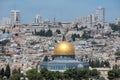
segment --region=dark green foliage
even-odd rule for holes
[[[72,79],[77,78],[77,74],[76,76],[77,70],[75,69],[68,69],[70,70],[66,70],[64,73],[64,77],[67,79]]]
[[[110,63],[108,61],[104,61],[104,67],[110,67]]]
[[[3,79],[4,75],[4,69],[3,67],[0,71],[0,75]]]
[[[13,74],[19,73],[19,71],[15,69],[12,71],[12,75]]]
[[[41,76],[46,79],[49,77],[47,77],[48,73],[48,70],[44,68],[42,69],[41,69],[40,73],[41,71]]]
[[[59,34],[61,34],[61,31],[58,29],[55,31]]]
[[[76,30],[77,28],[77,31],[83,30],[87,28],[87,26],[83,27],[82,25],[79,29],[77,23],[74,27]]]
[[[105,78],[104,77],[100,77],[99,80],[105,80]]]
[[[21,74],[20,73],[20,69],[16,70],[15,68],[12,72],[12,75],[10,79],[13,80],[20,80]]]
[[[100,73],[95,69],[94,69],[89,72],[90,76],[95,77],[97,78]]]
[[[120,25],[110,24],[112,30],[115,31],[120,31]]]
[[[50,30],[45,31],[45,30],[36,31],[35,29],[34,34],[35,35],[47,37],[51,37],[53,35],[52,30],[48,29]]]
[[[52,71],[48,71],[47,69],[41,69],[41,77],[42,75],[43,79],[48,80],[82,80],[83,79],[88,80],[90,76],[91,77],[96,79],[97,78],[98,78],[100,73],[96,70],[89,70],[75,69],[69,69],[62,73],[63,72],[54,71],[56,72]]]
[[[63,78],[63,73],[59,72],[60,71],[57,71],[53,72],[53,74],[54,80],[58,80],[61,79],[62,80]]]
[[[82,25],[78,30],[82,30],[87,28],[87,26],[83,27]]]
[[[18,36],[20,34],[16,33],[15,32],[15,36]]]
[[[48,59],[49,61],[48,56],[45,56],[44,60],[42,61],[48,61]]]
[[[75,41],[75,38],[80,38],[80,35],[78,34],[73,34],[71,35],[72,41]]]
[[[49,30],[51,29],[47,30],[45,34],[46,34],[46,37],[51,37],[53,35],[51,30]]]
[[[11,73],[10,67],[9,64],[6,66],[5,75],[8,79],[9,78]]]
[[[3,40],[5,41],[1,41],[0,43],[3,47],[4,46],[11,41],[7,40]]]
[[[1,48],[1,52],[3,53],[7,52],[6,51],[3,45]]]
[[[120,56],[120,52],[116,52],[115,54],[116,56]]]
[[[110,67],[110,63],[107,61],[101,61],[101,62],[98,60],[92,61],[94,60],[90,61],[92,60],[89,60],[89,64],[92,68],[99,67]]]
[[[98,79],[100,74],[100,72],[95,69],[94,69],[90,71],[89,70],[89,74],[91,78],[93,78]]]
[[[19,74],[15,74],[13,75],[12,75],[10,79],[13,80],[20,80],[20,75]]]
[[[71,79],[76,80],[80,80],[85,79],[86,80],[90,77],[96,78],[97,76],[98,78],[100,73],[96,70],[89,70],[75,69],[70,69],[64,72],[64,78],[70,80]]]
[[[110,70],[108,73],[108,78],[111,80],[111,79],[115,79],[120,78],[120,69],[112,69],[114,70]]]
[[[48,71],[47,69],[43,68],[43,70],[42,68],[40,72],[39,72],[35,69],[28,70],[26,73],[26,77],[30,80],[84,80],[82,79],[87,80],[92,77],[93,78],[96,80],[98,78],[99,78],[100,73],[96,70],[90,70],[86,69],[88,70],[78,69],[69,69],[64,72],[54,71]],[[12,72],[12,73],[9,79],[12,80],[20,80],[21,74],[20,73],[20,69],[16,70],[15,68]],[[1,70],[0,73],[2,71],[4,74],[4,71]],[[7,68],[6,66],[6,70],[9,70]]]
[[[87,39],[92,38],[90,35],[90,33],[84,32],[81,38],[82,39]]]
[[[105,32],[105,36],[111,37],[111,32],[107,32],[106,34]]]
[[[64,35],[63,34],[62,41],[66,41],[66,39]]]
[[[78,25],[76,23],[74,27],[75,28],[79,29],[78,28]]]
[[[2,30],[4,34],[6,31],[5,29]]]
[[[26,73],[26,77],[27,76],[29,80],[42,80],[41,74],[39,72],[38,73],[36,69],[30,69],[32,70],[28,70]]]

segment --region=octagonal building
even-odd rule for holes
[[[49,70],[50,71],[58,71],[63,72],[67,70],[68,69],[72,69],[70,68],[75,69],[73,68],[88,69],[89,68],[89,64],[86,62],[82,62],[75,59],[75,50],[73,46],[69,42],[65,41],[61,41],[61,42],[57,44],[54,50],[54,55],[52,55],[52,60],[48,61],[44,61],[40,63],[40,68],[45,68]]]

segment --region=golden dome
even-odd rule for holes
[[[75,54],[74,47],[72,46],[73,45],[65,41],[61,41],[63,42],[58,43],[54,50],[54,55],[74,55]]]

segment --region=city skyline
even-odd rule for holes
[[[22,23],[29,23],[33,22],[36,14],[40,14],[42,16],[42,20],[45,20],[47,18],[51,20],[55,19],[53,18],[55,17],[57,21],[67,21],[65,20],[69,21],[73,21],[75,18],[83,16],[87,16],[87,15],[96,13],[96,9],[100,6],[104,7],[105,9],[105,21],[108,22],[114,22],[115,18],[119,18],[120,16],[120,12],[119,8],[120,8],[119,2],[120,2],[119,0],[114,1],[114,0],[107,1],[101,0],[97,1],[99,0],[94,0],[90,1],[86,0],[68,0],[70,1],[66,0],[49,0],[51,1],[45,0],[40,0],[32,1],[34,0],[17,1],[13,0],[9,1],[10,0],[1,0],[0,3],[0,20],[4,17],[10,17],[10,11],[16,9],[16,10],[20,10],[21,20]]]

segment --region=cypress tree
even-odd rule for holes
[[[11,71],[10,72],[10,68],[9,63],[6,67],[5,74],[5,76],[9,79]]]
[[[2,68],[0,72],[0,74],[3,78],[4,76],[4,68]]]

